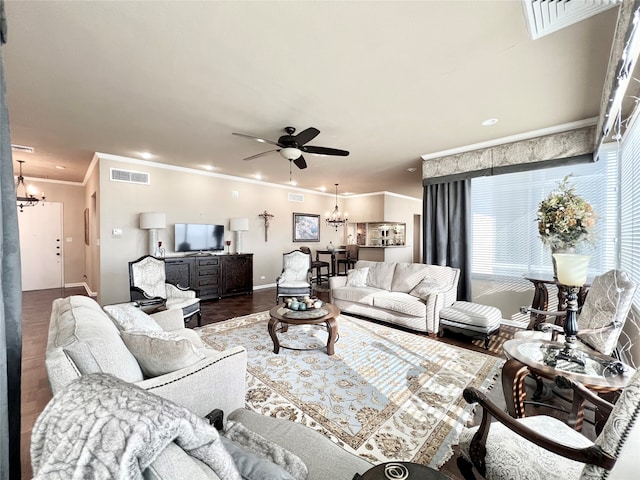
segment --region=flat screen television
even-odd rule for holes
[[[224,251],[224,225],[206,224],[175,224],[175,252]]]

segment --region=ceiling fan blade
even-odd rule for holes
[[[307,168],[307,165],[305,160],[303,156],[301,155],[300,157],[294,160],[293,159],[293,163],[300,169],[304,169]]]
[[[266,151],[261,153],[244,158],[243,160],[252,160],[259,157],[266,155],[273,152],[278,152],[281,150],[277,149],[273,149],[273,150]]]
[[[313,127],[311,127],[306,129],[294,136],[294,138],[298,145],[303,145],[312,140],[321,132]]]
[[[346,156],[350,155],[348,151],[337,149],[324,147],[314,146],[301,146],[300,149],[301,150],[308,153],[324,155]]]
[[[278,146],[282,146],[277,143],[273,141],[264,139],[257,137],[245,134],[239,133],[232,133],[232,134],[250,139],[263,143],[267,143]]]

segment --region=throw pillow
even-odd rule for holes
[[[104,310],[111,316],[119,330],[126,331],[138,330],[139,331],[163,331],[161,327],[147,314],[133,304],[121,304],[119,305],[108,305],[104,307]]]
[[[145,375],[149,377],[154,377],[168,373],[190,366],[206,357],[198,351],[190,341],[184,337],[168,332],[144,331],[122,331],[121,336],[126,346],[136,359]]]
[[[73,362],[80,375],[85,375],[95,373],[103,373],[103,371],[91,350],[85,343],[75,342],[74,343],[64,348],[63,351],[68,358]]]
[[[427,300],[430,295],[443,291],[445,287],[437,280],[429,277],[426,277],[408,293],[423,300]]]
[[[247,428],[239,422],[227,421],[227,426],[225,431],[222,435],[243,447],[283,468],[287,472],[296,480],[306,480],[308,475],[308,470],[305,464],[299,457],[280,445],[267,439],[255,432]]]
[[[233,459],[242,479],[247,480],[296,480],[286,470],[267,459],[258,456],[247,449],[242,447],[228,438],[221,436],[220,439],[225,448]]]
[[[353,287],[363,287],[367,286],[367,281],[369,270],[368,266],[363,268],[360,268],[349,270],[347,274],[347,280],[346,285]]]

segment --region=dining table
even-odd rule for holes
[[[337,256],[343,254],[341,255],[346,255],[346,248],[342,247],[338,247],[340,248],[335,248],[331,250],[316,250],[316,255],[330,255],[331,259],[330,260],[330,276],[335,276],[336,272]]]

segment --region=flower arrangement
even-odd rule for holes
[[[588,202],[575,193],[575,187],[569,185],[569,175],[558,183],[558,188],[550,193],[539,205],[537,213],[538,230],[543,243],[549,245],[552,250],[573,248],[583,241],[593,241],[593,229],[596,223],[597,215]]]

